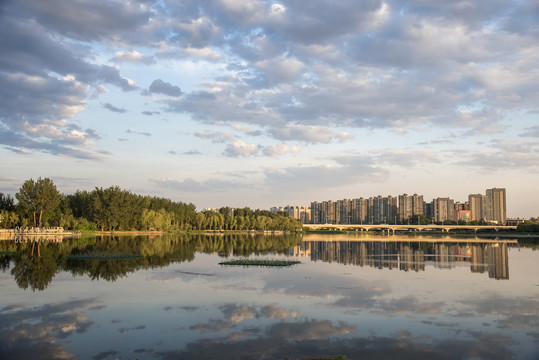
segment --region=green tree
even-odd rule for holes
[[[33,221],[34,226],[41,226],[43,221],[47,221],[48,217],[52,215],[53,210],[57,208],[60,202],[60,194],[57,189],[52,180],[48,178],[43,179],[39,177],[36,182],[32,179],[25,181],[16,195],[18,202],[18,206],[23,216],[30,217]]]
[[[19,219],[18,214],[13,211],[4,210],[0,210],[0,228],[11,229],[9,228],[13,228],[18,225]]]
[[[206,218],[204,213],[201,212],[196,214],[196,225],[198,230],[201,230],[205,221]]]
[[[32,241],[31,252],[30,249],[21,250],[21,254],[15,258],[15,264],[11,271],[11,273],[19,287],[26,290],[29,286],[33,291],[38,290],[42,291],[50,284],[57,270],[57,263],[55,258],[50,253],[42,257],[40,253],[40,243],[37,241]],[[34,253],[34,249],[37,242],[37,257]]]
[[[12,198],[10,194],[4,195],[4,194],[0,192],[0,210],[13,211],[15,210],[14,201],[13,196]]]

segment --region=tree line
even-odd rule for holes
[[[38,178],[37,180],[29,179],[24,182],[14,198],[0,192],[0,228],[31,227],[47,227],[56,226],[76,230],[126,231],[135,230],[142,231],[154,229],[168,231],[209,230],[294,230],[302,227],[300,220],[290,218],[286,212],[274,213],[264,210],[252,210],[248,208],[235,209],[226,207],[213,211],[196,212],[196,206],[190,203],[178,202],[165,198],[138,195],[117,186],[106,188],[96,188],[91,191],[77,191],[73,194],[61,194],[52,180],[48,178]]]

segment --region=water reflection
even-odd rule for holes
[[[21,288],[42,291],[48,286],[58,272],[66,271],[75,276],[88,276],[93,280],[115,281],[137,270],[165,267],[173,263],[193,261],[197,252],[211,254],[216,253],[224,257],[257,255],[269,253],[286,254],[290,248],[301,243],[301,237],[296,235],[276,236],[257,234],[248,235],[236,234],[200,234],[194,235],[181,234],[173,236],[98,236],[77,238],[56,236],[20,236],[8,241],[0,241],[0,266],[4,270],[13,265],[11,272],[16,282]]]
[[[315,359],[343,353],[347,360],[367,358],[517,359],[538,359],[539,313],[538,252],[507,242],[448,239],[444,243],[421,237],[394,241],[348,237],[325,241],[321,238],[273,237],[198,235],[164,237],[92,237],[54,242],[0,242],[0,248],[3,270],[0,275],[0,359],[7,359],[287,359]],[[288,256],[301,259],[302,264],[289,268],[247,268],[218,266],[222,258],[240,256],[282,258]],[[493,278],[502,278],[506,281],[491,281],[487,274]]]
[[[304,241],[301,245],[291,249],[291,255],[309,257],[312,261],[334,262],[349,265],[354,265],[363,267],[367,266],[380,269],[398,269],[404,271],[425,271],[427,264],[431,264],[434,268],[449,269],[459,266],[469,266],[472,272],[481,273],[487,272],[490,277],[498,280],[509,279],[508,248],[508,242],[492,242],[477,244],[458,244],[416,242],[350,241]]]

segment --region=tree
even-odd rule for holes
[[[43,221],[47,220],[51,213],[60,204],[60,195],[52,180],[48,178],[43,179],[39,177],[36,182],[32,179],[25,181],[16,195],[18,202],[18,206],[23,216],[32,217],[34,226],[41,226]]]
[[[18,224],[19,218],[17,214],[15,212],[11,211],[4,210],[0,210],[0,228],[4,228],[8,229],[13,228]]]
[[[0,192],[0,210],[12,211],[15,210],[14,201],[13,196],[12,198],[10,194],[4,195],[4,194]]]

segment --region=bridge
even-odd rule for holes
[[[359,231],[380,231],[393,234],[397,231],[413,232],[414,231],[435,231],[448,232],[454,230],[463,230],[477,233],[478,231],[483,232],[489,232],[503,230],[516,230],[517,226],[508,226],[488,225],[484,226],[468,225],[399,225],[380,224],[374,225],[344,224],[303,224],[303,227],[310,230]]]

